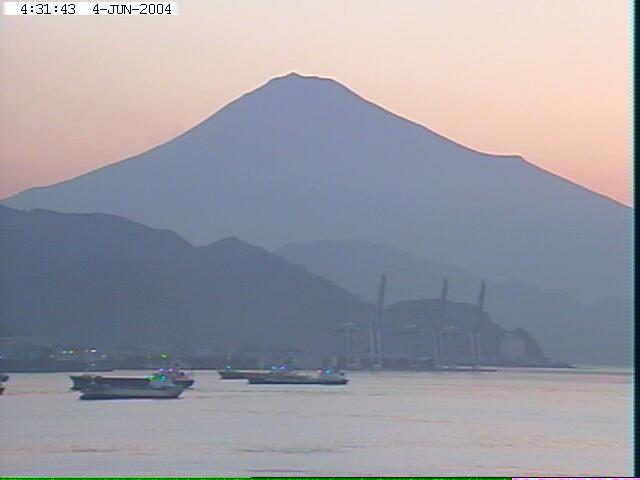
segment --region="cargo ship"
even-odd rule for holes
[[[348,381],[343,372],[335,372],[329,368],[325,370],[319,370],[315,373],[289,372],[279,372],[275,371],[263,376],[253,377],[248,377],[249,384],[274,385],[346,385]]]
[[[221,379],[228,380],[247,380],[250,378],[259,378],[273,373],[274,372],[280,372],[284,373],[293,371],[288,366],[284,365],[275,365],[267,369],[255,369],[253,370],[235,369],[230,366],[227,366],[223,369],[217,371]]]
[[[92,382],[82,387],[80,399],[85,400],[133,399],[174,399],[179,397],[186,388],[175,384],[170,377],[164,374],[156,374],[149,378],[147,383],[143,385],[117,385],[106,383],[100,383]]]
[[[69,375],[73,383],[71,390],[81,390],[89,385],[109,385],[115,387],[146,387],[154,377],[154,375],[165,375],[176,385],[186,389],[192,387],[195,382],[192,376],[180,370],[172,368],[168,369],[160,369],[153,375],[149,376],[105,376],[87,373],[76,375]]]

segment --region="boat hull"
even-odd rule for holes
[[[247,379],[247,375],[245,372],[232,370],[219,370],[218,373],[219,373],[220,379],[227,380],[243,380]]]
[[[266,378],[250,378],[249,383],[256,385],[345,385],[350,381],[346,379],[340,380],[274,380]]]
[[[84,388],[80,397],[81,400],[96,400],[119,399],[174,399],[179,397],[184,390],[182,387],[176,386],[161,388],[147,388],[125,387],[113,387],[109,385],[96,385]]]
[[[253,378],[249,378],[248,381],[251,384],[274,385],[345,385],[349,382],[347,378],[334,379],[294,378],[276,378],[257,377]]]
[[[143,388],[148,386],[150,381],[148,377],[106,377],[94,375],[69,375],[73,383],[71,390],[82,390],[92,384],[92,383],[100,385],[109,385],[117,387],[138,387]],[[194,384],[195,380],[193,379],[174,379],[173,383],[183,388],[189,388]]]
[[[220,379],[227,380],[247,380],[250,378],[262,377],[273,373],[269,370],[218,370],[219,375]]]

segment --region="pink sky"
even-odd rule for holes
[[[0,149],[0,198],[32,186],[51,184],[136,154],[167,140],[199,122],[235,98],[272,78],[292,71],[334,78],[368,99],[456,141],[482,151],[523,155],[528,161],[624,203],[631,203],[631,92],[630,1],[544,0],[515,2],[511,0],[317,0],[178,0],[181,14],[171,17],[0,17]]]

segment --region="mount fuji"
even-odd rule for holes
[[[373,104],[334,80],[290,74],[275,79],[235,100],[193,128],[166,143],[144,153],[54,185],[29,189],[3,201],[6,206],[22,209],[44,208],[62,212],[101,212],[123,216],[150,226],[173,230],[198,246],[233,235],[270,249],[287,243],[331,239],[356,238],[397,247],[416,255],[455,265],[495,280],[516,278],[546,289],[561,289],[588,301],[610,296],[627,297],[630,286],[631,209],[529,163],[518,156],[485,154],[459,144]]]

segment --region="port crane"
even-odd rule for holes
[[[369,351],[372,368],[377,369],[382,368],[381,326],[383,314],[385,293],[386,291],[386,274],[381,274],[380,282],[375,310],[370,314],[369,331]]]

